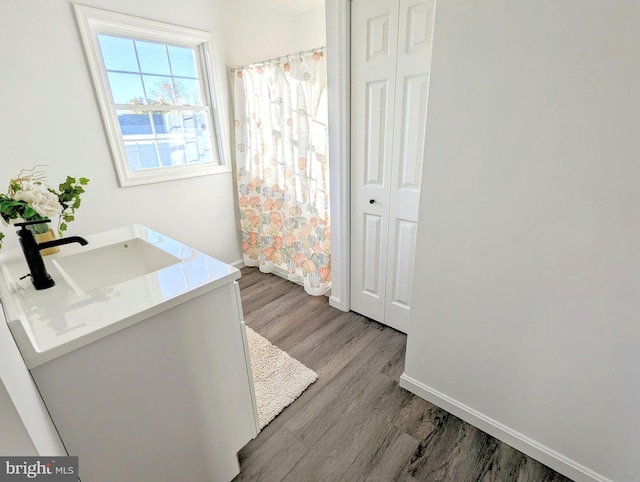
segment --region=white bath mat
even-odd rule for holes
[[[254,389],[255,389],[260,428],[264,427],[278,415],[283,409],[289,405],[312,383],[319,377],[316,373],[251,329],[247,326],[248,343],[253,375]]]

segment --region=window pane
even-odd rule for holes
[[[202,104],[200,93],[200,86],[198,80],[182,79],[175,79],[174,82],[175,83],[176,99],[178,105],[190,105],[194,106]]]
[[[151,142],[126,142],[125,146],[128,158],[130,169],[135,170],[155,168],[159,167],[159,165],[155,143]]]
[[[186,145],[187,160],[190,162],[211,162],[211,145],[209,133],[209,128],[207,124],[207,116],[205,112],[185,112],[183,115],[183,122]]]
[[[138,59],[140,64],[141,73],[147,73],[169,75],[171,74],[165,45],[156,43],[147,42],[136,40],[135,43],[138,55]]]
[[[186,159],[184,153],[184,143],[179,141],[167,142],[159,142],[158,147],[161,157],[162,166],[174,166],[186,164]]]
[[[205,163],[212,162],[210,137],[208,133],[207,115],[206,111],[197,112],[187,111],[178,111],[139,113],[129,110],[118,110],[118,116],[128,157],[130,169],[136,170],[160,167],[184,165],[194,163]]]
[[[201,138],[199,137],[185,142],[185,153],[188,163],[195,163],[210,162],[210,150],[208,147],[208,138]]]
[[[201,135],[206,134],[207,132],[206,114],[203,112],[185,112],[183,115],[183,124],[185,133],[189,136],[195,137]]]
[[[199,112],[196,117],[197,121],[197,134],[198,148],[201,154],[201,158],[206,158],[206,162],[211,162],[213,159],[212,154],[211,135],[213,128],[209,123],[210,118],[208,116],[205,112]]]
[[[195,61],[194,49],[172,46],[168,46],[168,51],[171,64],[172,74],[175,76],[197,78],[197,71]]]
[[[169,128],[167,124],[168,121],[167,116],[163,113],[154,113],[152,116],[154,126],[156,134],[169,134]]]
[[[199,162],[211,162],[211,138],[209,134],[211,129],[207,122],[208,118],[206,112],[196,112],[192,114],[185,114],[184,122],[185,128],[185,134],[188,146],[187,151],[191,153],[195,150],[197,150]]]
[[[153,133],[150,117],[148,113],[136,113],[129,110],[117,110],[117,114],[119,123],[123,136],[140,135],[152,135]]]
[[[152,104],[176,105],[173,84],[171,77],[143,75],[144,83],[148,101]]]
[[[104,61],[107,70],[116,70],[132,72],[138,72],[138,66],[132,40],[128,39],[99,34],[98,38]]]
[[[139,74],[127,74],[108,72],[108,77],[113,97],[114,103],[119,104],[145,104],[145,98],[141,80]]]
[[[174,111],[165,114],[165,123],[168,134],[172,135],[181,135],[183,130],[182,125],[182,113],[179,111]]]
[[[159,143],[159,148],[163,165],[179,165],[195,163],[211,162],[211,145],[206,118],[206,112],[173,112],[165,115],[162,127],[166,129],[167,134],[161,134],[156,123]]]
[[[141,169],[137,146],[134,144],[131,145],[125,145],[126,153],[130,170],[137,171]]]

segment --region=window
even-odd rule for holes
[[[74,5],[79,25],[121,186],[127,186],[229,171],[224,162],[220,148],[218,123],[209,58],[209,34],[198,30],[143,19],[83,6]]]

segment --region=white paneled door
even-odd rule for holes
[[[352,118],[351,177],[352,215],[351,248],[352,310],[406,333],[410,306],[422,163],[423,159],[435,5],[435,0],[353,0],[351,15],[351,114]]]

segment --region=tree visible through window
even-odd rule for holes
[[[221,165],[216,138],[217,132],[213,107],[211,82],[208,76],[207,53],[207,35],[202,32],[81,6],[76,6],[87,51],[122,184],[127,185],[207,173],[206,168]]]

